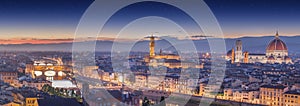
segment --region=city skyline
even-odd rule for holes
[[[121,105],[136,106],[150,106],[154,105],[165,106],[201,106],[205,105],[220,106],[300,106],[300,12],[300,0],[186,0],[89,0],[0,0],[0,106],[117,106]]]
[[[2,44],[17,44],[30,43],[34,44],[53,43],[59,43],[72,42],[77,25],[85,11],[93,1],[76,0],[72,2],[62,1],[43,1],[33,0],[28,2],[20,1],[17,2],[6,0],[2,1],[1,12],[2,12],[1,19],[0,31]],[[299,36],[300,32],[296,29],[300,28],[299,21],[300,17],[299,13],[300,7],[298,7],[299,1],[293,0],[286,1],[280,0],[276,1],[266,0],[251,0],[247,1],[231,0],[224,1],[220,0],[205,0],[217,19],[224,33],[224,38],[237,38],[247,36],[255,37],[262,36],[272,36],[276,30],[280,31],[281,36]],[[103,38],[113,39],[115,35],[110,35],[110,32],[116,31],[126,20],[139,16],[147,15],[164,16],[168,18],[172,18],[178,22],[189,27],[190,32],[194,35],[203,35],[202,31],[198,29],[196,25],[183,13],[180,10],[173,7],[158,3],[140,3],[140,4],[127,7],[119,11],[108,21],[106,29],[108,29],[105,35],[101,35],[100,40],[108,40]],[[150,28],[154,28],[159,26],[163,26],[163,28],[157,28],[156,32],[160,32],[159,35],[175,37],[181,37],[178,35],[183,35],[181,30],[167,20],[153,19],[139,21],[130,27],[135,28],[139,28],[135,34],[131,29],[123,39],[136,39],[141,36],[145,36],[151,34],[151,32],[142,28],[145,23],[154,22],[146,25]],[[167,10],[169,14],[164,14]],[[130,13],[125,15],[124,13]],[[159,29],[164,29],[163,31]]]

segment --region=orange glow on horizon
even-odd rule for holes
[[[97,38],[78,38],[74,40],[73,38],[69,38],[53,39],[46,39],[28,38],[18,38],[4,39],[0,39],[0,44],[4,45],[11,44],[49,44],[66,43],[78,42],[89,41],[97,40],[100,41],[111,41],[126,42],[135,41],[138,39],[128,38],[121,38],[103,37],[99,37]],[[235,35],[224,34],[224,38],[233,38],[250,37],[258,37],[271,36],[275,36],[275,31],[274,33],[262,34],[233,34]],[[282,33],[279,32],[279,35],[282,36],[300,36],[300,34]],[[179,40],[181,40],[180,38]]]
[[[8,40],[0,40],[0,44],[51,44],[60,43],[64,43],[73,42],[73,39],[12,39]]]
[[[61,39],[43,39],[27,38],[23,38],[19,39],[21,38],[5,39],[0,39],[0,44],[4,45],[11,44],[49,44],[66,43],[78,42],[91,41],[95,40],[102,41],[117,41],[121,42],[123,41],[127,42],[125,41],[131,41],[136,39],[117,38],[101,37],[97,37],[99,38],[79,38],[75,39],[71,38]]]

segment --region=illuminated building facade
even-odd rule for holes
[[[64,65],[51,63],[47,63],[46,61],[35,61],[33,65],[29,64],[26,65],[25,73],[32,74],[30,75],[34,78],[40,78],[48,80],[62,80],[66,75],[66,73],[72,72],[72,68]]]
[[[153,36],[148,37],[146,38],[150,38],[149,49],[149,56],[145,56],[144,61],[148,63],[149,66],[153,66],[155,67],[160,66],[164,66],[170,68],[203,68],[203,64],[198,64],[191,62],[182,61],[180,60],[180,56],[176,54],[170,54],[162,53],[162,51],[161,49],[159,54],[155,54],[155,37]]]
[[[298,90],[294,90],[292,91],[288,91],[283,94],[284,101],[286,106],[300,106],[300,91]]]
[[[279,40],[279,36],[278,32],[277,32],[274,40],[271,41],[267,47],[266,52],[267,62],[272,63],[281,63],[285,62],[286,63],[290,63],[291,61],[290,57],[288,57],[288,50],[286,45],[280,38]]]
[[[26,98],[26,105],[24,106],[39,106],[37,100],[39,98],[33,98],[35,97],[31,98]]]
[[[14,85],[16,80],[17,80],[18,76],[18,72],[16,71],[0,71],[0,80],[4,81],[5,83],[9,83],[10,85]]]
[[[10,102],[6,104],[2,104],[1,106],[22,106],[20,103]]]
[[[284,92],[286,92],[288,90],[287,87],[280,85],[264,85],[260,87],[260,104],[271,106],[284,106],[284,100],[283,96]]]
[[[292,61],[290,57],[288,55],[288,49],[286,45],[279,37],[279,36],[278,32],[277,32],[274,39],[269,43],[266,49],[266,54],[252,54],[248,52],[246,52],[242,53],[242,42],[241,40],[237,40],[236,43],[236,49],[235,51],[233,50],[228,51],[227,54],[226,59],[229,60],[239,63],[257,63],[255,62],[264,63],[268,63],[272,64],[277,63],[281,64],[284,63],[292,63]],[[233,53],[236,55],[231,55]]]

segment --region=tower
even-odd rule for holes
[[[249,52],[245,51],[247,52],[244,52],[244,63],[249,63]]]
[[[155,37],[153,35],[148,38],[150,38],[149,49],[150,54],[149,55],[150,57],[154,57],[155,55]]]
[[[241,40],[237,40],[236,43],[236,50],[235,55],[236,57],[235,62],[242,62],[243,58],[242,45],[242,41]]]
[[[232,48],[231,57],[231,63],[234,64],[235,60],[235,53],[234,48]]]
[[[275,38],[278,39],[279,39],[279,34],[277,30],[276,33]]]

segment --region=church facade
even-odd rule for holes
[[[288,55],[288,49],[286,45],[279,37],[279,36],[278,32],[277,32],[274,39],[270,42],[266,48],[266,53],[264,54],[252,54],[246,51],[247,52],[243,52],[242,49],[242,42],[241,40],[237,40],[235,49],[233,48],[229,51],[227,52],[226,59],[232,63],[268,63],[272,64],[277,63],[281,64],[284,63],[292,63],[292,61],[290,57]]]

